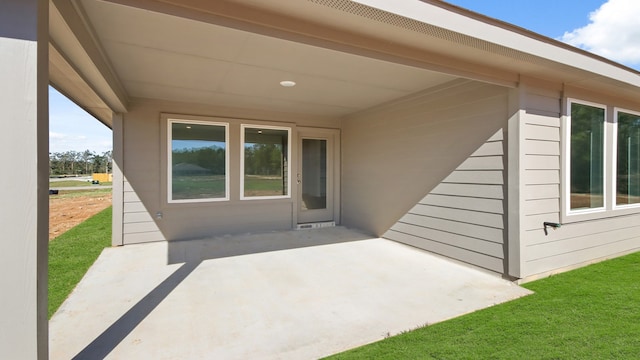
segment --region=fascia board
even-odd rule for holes
[[[114,112],[126,112],[128,104],[127,94],[100,47],[95,41],[95,38],[76,8],[70,1],[52,0],[50,10],[50,36],[57,49],[86,81],[91,83],[87,85],[95,90]]]
[[[484,41],[509,48],[563,65],[590,72],[597,75],[607,77],[640,88],[640,75],[636,72],[600,59],[598,55],[591,55],[577,48],[573,49],[564,48],[565,44],[546,37],[545,41],[511,31],[503,27],[472,18],[419,0],[407,1],[365,0],[352,0],[352,1],[384,11],[422,22]],[[543,37],[532,32],[532,35]]]

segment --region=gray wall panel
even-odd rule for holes
[[[457,167],[457,170],[503,170],[503,160],[502,156],[480,156],[478,157],[471,157],[465,160],[462,164]]]
[[[546,184],[542,185],[526,185],[523,191],[525,201],[529,200],[550,199],[558,199],[560,195],[560,189],[559,184]]]
[[[606,237],[607,233],[618,230],[622,230],[635,236],[640,232],[640,216],[631,215],[633,216],[624,216],[590,221],[579,224],[567,224],[555,231],[549,231],[547,236],[540,236],[539,232],[541,227],[539,225],[535,230],[527,231],[527,245],[532,246],[543,244],[552,244],[561,242],[567,239],[584,238],[597,234],[602,237]]]
[[[472,184],[487,184],[504,185],[504,179],[503,172],[500,170],[491,171],[491,170],[482,171],[481,169],[477,171],[455,171],[445,178],[443,182],[449,183]]]
[[[531,154],[527,154],[524,165],[526,170],[558,170],[560,166],[560,157],[558,156],[545,155]]]
[[[431,193],[436,194],[458,196],[464,196],[480,198],[496,199],[500,199],[504,198],[503,185],[487,185],[481,184],[477,185],[473,184],[465,184],[445,183],[443,182],[434,188]]]
[[[123,128],[123,146],[127,153],[123,171],[123,242],[127,244],[152,241],[188,239],[239,233],[291,229],[294,221],[294,198],[273,200],[239,200],[240,154],[240,124],[256,124],[288,126],[292,128],[292,153],[295,158],[295,130],[298,125],[314,127],[339,128],[340,124],[336,119],[318,118],[295,115],[213,107],[201,105],[139,99],[133,99],[129,112],[124,115]],[[166,120],[162,117],[162,113],[181,114],[174,117],[229,123],[230,181],[230,200],[217,202],[168,203],[166,187],[167,180],[166,157],[167,151]],[[296,159],[290,159],[293,165]]]
[[[598,260],[602,260],[631,252],[640,250],[640,243],[637,236],[629,235],[631,237],[626,240],[613,242],[603,242],[600,239],[600,245],[595,247],[588,247],[580,246],[564,253],[556,252],[556,255],[539,259],[527,261],[527,266],[532,275],[537,274],[552,272],[557,269],[568,268],[587,264]]]
[[[524,144],[524,150],[527,154],[534,155],[551,155],[560,156],[560,146],[559,142],[555,141],[528,140],[526,140]]]
[[[427,239],[414,235],[391,231],[384,235],[389,239],[420,248],[424,248],[431,252],[464,262],[498,273],[503,273],[503,259],[476,252]]]
[[[555,127],[534,125],[527,122],[523,128],[525,132],[525,139],[539,140],[550,141],[556,141],[556,142],[560,140],[560,132],[559,128]]]
[[[528,215],[533,215],[546,214],[551,212],[556,213],[560,211],[560,206],[559,199],[555,198],[549,199],[529,200],[525,201],[523,211]]]
[[[414,214],[450,220],[463,223],[473,224],[502,229],[504,228],[503,218],[502,214],[489,213],[482,211],[474,211],[458,209],[448,207],[424,205],[419,204],[412,208],[410,212]]]
[[[390,239],[401,242],[502,274],[504,270],[504,239],[505,157],[504,130],[507,119],[507,90],[501,87],[459,80],[408,99],[351,117],[343,121],[343,211],[345,224],[363,228]]]
[[[448,207],[456,209],[470,210],[498,214],[504,214],[504,204],[503,200],[499,199],[474,198],[468,197],[450,196],[434,194],[430,194],[421,200],[420,204],[431,205],[443,207]]]
[[[405,234],[409,234],[424,239],[438,239],[433,241],[460,248],[492,256],[496,258],[502,258],[503,254],[503,249],[502,244],[483,240],[477,238],[460,235],[438,230],[423,227],[413,224],[407,224],[399,222],[394,225],[392,231]]]
[[[523,173],[525,178],[523,182],[527,185],[537,185],[560,184],[560,169],[553,169],[551,170],[525,170]]]
[[[456,221],[423,216],[409,213],[400,219],[404,223],[445,231],[452,233],[476,238],[497,243],[502,243],[503,239],[503,229],[488,227],[465,223],[461,223]]]
[[[524,161],[521,175],[525,184],[524,197],[521,203],[522,229],[520,242],[522,247],[522,278],[533,277],[584,264],[600,259],[640,249],[640,215],[615,216],[610,210],[603,214],[602,218],[565,224],[558,230],[548,229],[548,236],[544,233],[543,222],[561,222],[561,179],[560,154],[562,142],[561,138],[560,93],[555,94],[539,95],[530,88],[524,97],[527,110],[523,117],[524,145],[521,149]],[[586,99],[594,101],[598,99]]]
[[[151,222],[154,220],[148,212],[132,212],[130,213],[125,213],[123,217],[124,221],[125,222],[130,224],[132,223],[147,222]]]

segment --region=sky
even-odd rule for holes
[[[640,70],[640,1],[635,0],[485,0],[445,0],[450,3],[524,28],[597,54],[636,69]]]
[[[101,154],[112,149],[112,133],[111,129],[86,112],[57,91],[53,87],[49,87],[49,153],[72,151],[80,151],[89,150]]]
[[[454,0],[446,0],[450,3],[524,28],[603,56],[633,68],[640,70],[640,0]],[[111,150],[111,130],[68,100],[54,89],[50,87],[50,152],[79,151],[89,150],[100,153]]]

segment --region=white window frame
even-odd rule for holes
[[[614,210],[620,210],[629,209],[640,208],[640,203],[617,205],[617,179],[618,147],[618,114],[621,112],[637,116],[640,116],[640,112],[630,110],[623,108],[614,107],[613,118],[613,140],[612,149],[613,153],[612,176],[611,176],[613,184],[613,206]]]
[[[241,124],[240,149],[241,147],[240,156],[240,200],[262,200],[285,199],[291,199],[291,171],[292,135],[292,127],[275,126],[252,124]],[[287,131],[288,140],[287,149],[287,195],[269,196],[245,196],[245,187],[244,189],[245,181],[245,166],[244,162],[245,156],[245,128],[259,129],[280,130]]]
[[[192,203],[215,202],[229,201],[230,196],[230,162],[229,129],[229,123],[221,122],[194,120],[177,118],[168,118],[167,121],[167,176],[167,195],[168,203]],[[225,131],[225,194],[224,198],[181,199],[173,199],[172,186],[173,181],[172,166],[172,123],[200,125],[219,126],[224,127]]]
[[[582,215],[600,214],[608,210],[610,202],[610,177],[607,171],[610,147],[608,141],[608,132],[607,119],[608,109],[606,105],[572,98],[567,98],[567,103],[564,126],[564,169],[562,178],[564,183],[564,195],[562,203],[564,208],[563,215],[568,219]],[[603,175],[603,207],[574,210],[571,209],[571,108],[572,104],[577,104],[600,108],[604,110],[603,129]],[[570,219],[574,221],[579,219]]]

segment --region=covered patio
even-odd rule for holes
[[[486,273],[440,258],[418,249],[341,227],[232,236],[179,242],[144,244],[106,249],[75,290],[50,321],[50,359],[93,358],[132,359],[137,358],[172,359],[308,359],[322,357],[422,326],[444,320],[529,294],[528,290]],[[257,251],[256,244],[266,244]]]
[[[566,221],[566,141],[567,98],[582,99],[612,113],[619,107],[637,113],[640,75],[623,66],[520,28],[434,0],[393,2],[376,0],[216,0],[14,0],[0,4],[0,103],[6,128],[0,134],[3,165],[12,172],[0,178],[5,193],[0,221],[3,237],[0,247],[1,284],[0,349],[6,358],[66,358],[78,356],[129,358],[142,354],[163,357],[318,357],[524,295],[525,291],[499,278],[524,279],[637,249],[638,209],[614,209],[613,197],[603,215],[592,213],[548,236],[541,226]],[[47,319],[48,121],[47,88],[50,84],[113,130],[113,246],[127,246],[107,250],[52,321],[50,339]],[[224,171],[214,174],[221,188],[183,198],[174,196],[172,155],[183,140],[213,144],[224,154]],[[245,149],[254,145],[279,145],[277,194],[253,195],[246,185],[253,174],[246,165]],[[493,272],[488,274],[379,237],[388,237]],[[363,234],[339,228],[297,233],[284,231],[311,224],[335,224],[361,230]],[[305,156],[318,165],[313,176],[305,175]],[[617,233],[611,242],[600,243],[602,229]],[[191,137],[179,133],[193,128],[209,129]],[[305,184],[315,184],[309,203],[305,200]],[[261,143],[250,136],[265,133],[272,138]]]

